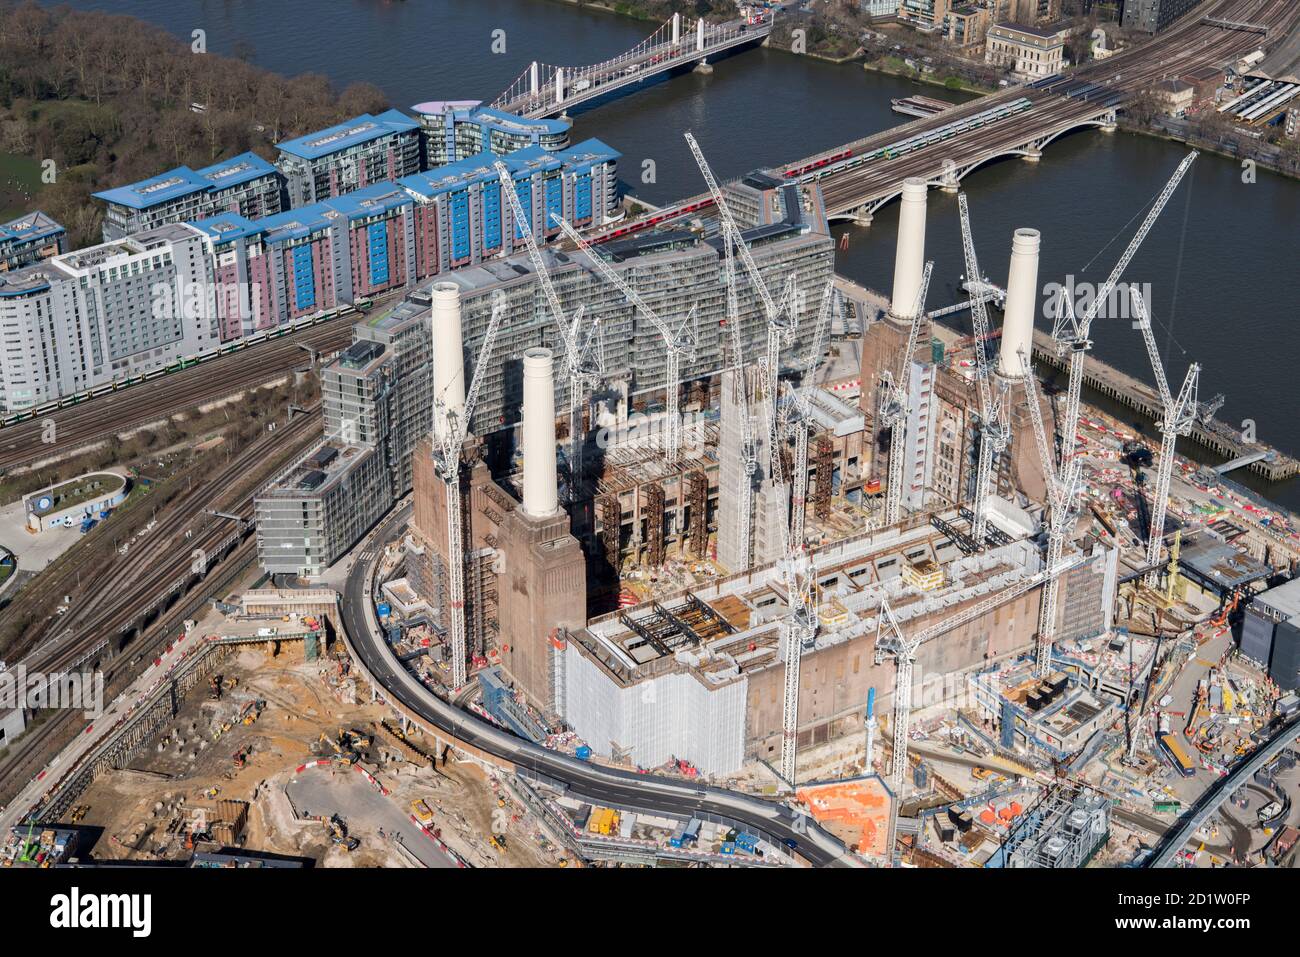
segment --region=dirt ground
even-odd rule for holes
[[[375,731],[375,723],[389,716],[380,704],[342,704],[322,677],[329,662],[304,662],[292,647],[275,658],[251,647],[229,655],[217,670],[224,685],[220,700],[212,700],[208,682],[199,683],[184,700],[179,714],[138,752],[127,768],[106,773],[91,785],[65,820],[102,831],[90,854],[98,860],[185,860],[193,850],[187,841],[194,820],[220,821],[223,801],[248,802],[247,823],[237,844],[244,849],[305,858],[325,867],[394,867],[455,866],[455,862],[410,820],[413,800],[423,799],[435,816],[428,829],[438,830],[447,846],[473,866],[553,867],[559,855],[503,787],[476,765],[452,761],[435,769],[417,765]],[[359,748],[361,763],[389,793],[378,805],[379,792],[358,794],[356,769],[338,764],[340,728],[370,737],[370,746]],[[330,840],[327,826],[318,818],[338,813],[360,846],[350,852]],[[314,808],[295,808],[291,795],[307,786]],[[494,850],[487,839],[491,833],[506,834],[504,853]],[[324,758],[336,762],[328,767],[297,768]],[[261,712],[249,725],[241,721],[263,701]],[[236,767],[236,754],[244,755],[243,767]],[[200,841],[198,850],[214,847]]]

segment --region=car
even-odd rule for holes
[[[798,845],[797,841],[791,838],[783,839],[783,844],[788,848],[792,850],[797,849]]]

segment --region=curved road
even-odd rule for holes
[[[836,838],[790,807],[724,789],[611,769],[577,760],[524,741],[448,704],[417,681],[395,658],[381,636],[374,615],[371,593],[375,556],[383,544],[392,540],[411,515],[409,504],[395,511],[367,537],[359,557],[349,572],[343,597],[342,614],[346,643],[385,696],[419,717],[432,729],[509,762],[516,767],[565,784],[569,794],[587,801],[685,817],[698,814],[730,820],[759,833],[776,844],[794,840],[799,854],[815,866],[854,866],[858,863]]]

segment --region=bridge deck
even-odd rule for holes
[[[686,22],[677,14],[643,42],[614,58],[587,66],[565,67],[534,62],[491,105],[497,109],[534,119],[560,116],[569,109],[603,96],[615,93],[672,70],[698,63],[740,47],[763,42],[771,32],[771,18],[757,24],[735,19],[724,23]]]

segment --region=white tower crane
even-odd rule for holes
[[[789,422],[795,431],[796,448],[793,459],[791,483],[791,543],[796,548],[803,549],[806,515],[805,505],[808,481],[808,441],[811,422],[811,393],[814,374],[820,363],[826,332],[832,323],[832,316],[841,310],[841,301],[831,280],[824,288],[818,315],[816,319],[807,359],[801,365],[803,378],[799,388],[792,390]]]
[[[791,343],[797,322],[795,277],[787,278],[780,300],[773,297],[743,238],[742,232],[710,167],[693,135],[688,131],[683,135],[705,180],[718,212],[724,238],[730,237],[762,306],[767,323],[765,357],[761,367],[765,400],[774,405],[778,400],[777,392],[781,346]],[[769,444],[770,474],[779,485],[785,483],[780,458],[777,418],[769,415]]]
[[[911,410],[910,389],[910,371],[921,325],[925,319],[925,303],[933,267],[931,260],[925,265],[905,346],[900,356],[898,376],[894,376],[887,368],[883,375],[883,392],[880,410],[881,424],[889,428],[891,435],[883,526],[890,527],[901,519],[904,475],[906,421]]]
[[[440,396],[434,396],[434,422],[442,420],[446,425],[432,430],[434,462],[445,488],[448,534],[447,568],[449,583],[448,622],[452,663],[452,685],[457,689],[463,687],[467,680],[466,663],[467,656],[466,639],[468,629],[465,617],[465,560],[467,552],[464,539],[461,487],[461,451],[482,385],[485,369],[489,366],[496,336],[506,309],[506,297],[499,291],[493,294],[492,312],[462,409],[449,408]]]
[[[970,306],[974,330],[977,365],[976,374],[981,420],[981,437],[973,506],[972,539],[980,550],[985,544],[993,472],[999,455],[1007,448],[1010,431],[1004,418],[1006,389],[1000,387],[995,395],[991,386],[993,380],[985,346],[989,336],[989,324],[985,297],[972,293]],[[969,283],[983,282],[974,246],[966,195],[963,191],[958,198],[966,273]]]
[[[578,233],[569,222],[553,214],[554,218],[568,238],[584,252],[602,277],[621,292],[630,303],[653,324],[663,340],[666,356],[665,387],[666,424],[664,436],[664,455],[669,464],[677,462],[682,444],[682,424],[679,409],[679,398],[682,360],[694,361],[698,341],[697,310],[694,305],[675,330],[670,327],[592,248]]]
[[[1026,373],[1024,377],[1027,401],[1032,421],[1035,441],[1042,464],[1047,491],[1049,512],[1046,568],[1053,569],[1060,565],[1071,524],[1076,514],[1075,507],[1082,487],[1081,460],[1072,454],[1057,469],[1044,425],[1035,376],[1028,356],[1022,352],[1020,358]],[[1059,587],[1059,575],[1052,575],[1046,579],[1041,603],[1036,653],[1036,676],[1046,677],[1051,671],[1051,655],[1055,632]]]
[[[781,638],[785,669],[781,774],[791,785],[795,784],[800,665],[803,651],[814,642],[818,624],[817,611],[810,594],[811,563],[805,549],[804,537],[805,515],[804,502],[807,486],[807,448],[811,401],[808,394],[813,376],[820,362],[825,333],[830,324],[833,310],[839,301],[832,281],[825,288],[801,387],[791,394],[796,433],[796,450],[792,468],[792,509],[788,527],[784,521],[780,523],[783,559],[781,565],[789,601],[788,614],[781,627]],[[778,414],[775,402],[768,402],[767,407],[768,416],[774,420]],[[776,435],[780,430],[774,426],[771,431]]]
[[[739,308],[733,246],[729,237],[724,237],[724,277],[726,288],[726,321],[731,341],[732,399],[737,408],[742,427],[741,445],[742,471],[738,493],[738,505],[737,518],[740,524],[737,537],[741,547],[740,568],[750,568],[753,563],[752,538],[754,479],[758,465],[757,446],[750,411],[745,359],[740,332]]]
[[[1200,366],[1196,362],[1190,365],[1179,393],[1176,397],[1171,394],[1165,372],[1152,333],[1150,317],[1142,296],[1137,289],[1131,289],[1131,303],[1137,318],[1135,323],[1141,330],[1156,381],[1161,402],[1162,420],[1159,424],[1163,436],[1156,483],[1153,492],[1152,512],[1146,560],[1147,566],[1156,566],[1160,560],[1177,436],[1189,434],[1197,421]],[[1160,570],[1153,567],[1146,575],[1145,582],[1149,587],[1157,586]]]
[[[1125,251],[1081,317],[1076,318],[1072,306],[1065,296],[1065,308],[1058,310],[1052,334],[1060,352],[1071,351],[1065,420],[1062,434],[1065,445],[1062,451],[1063,456],[1073,457],[1080,409],[1084,359],[1085,353],[1091,349],[1092,343],[1089,337],[1091,323],[1110,296],[1118,281],[1198,154],[1194,150],[1183,159],[1161,192]]]
[[[906,751],[910,725],[913,665],[919,648],[926,643],[987,614],[1073,567],[1083,558],[1075,557],[1056,566],[1047,566],[1037,573],[1014,581],[1006,587],[948,618],[910,635],[905,635],[886,598],[882,595],[875,650],[875,660],[878,665],[888,658],[893,658],[897,666],[891,734],[893,751],[888,779],[896,795],[904,788],[907,764]]]
[[[566,318],[563,307],[533,233],[529,217],[520,203],[511,174],[503,162],[497,161],[493,165],[498,175],[501,191],[509,204],[514,220],[524,239],[530,260],[537,274],[554,319],[565,345],[565,371],[569,384],[570,404],[569,493],[571,501],[578,499],[583,473],[583,450],[584,446],[583,413],[591,393],[604,376],[604,352],[598,317],[592,321],[583,332],[584,306],[578,306],[571,318]]]

